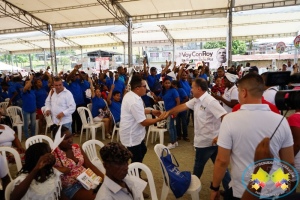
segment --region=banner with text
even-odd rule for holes
[[[96,67],[96,71],[100,71],[100,66],[101,64],[101,69],[104,70],[109,69],[109,57],[101,57],[99,58],[95,58]]]
[[[194,70],[197,66],[197,68],[201,65],[203,60],[205,64],[205,66],[207,66],[211,69],[216,69],[221,66],[227,66],[226,49],[227,48],[220,48],[218,49],[212,49],[192,50],[184,50],[176,51],[175,58],[176,56],[176,61],[177,65],[181,64],[182,63],[187,63],[194,67]]]

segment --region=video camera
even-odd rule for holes
[[[289,110],[300,109],[300,90],[281,90],[276,93],[275,100],[276,107],[280,110]],[[290,75],[291,71],[287,71],[285,72],[266,72],[266,76],[265,85],[268,86],[276,86],[278,85],[284,87],[289,84],[296,84],[296,83],[300,84],[300,73],[296,73],[292,75]]]

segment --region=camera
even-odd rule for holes
[[[276,93],[275,100],[276,107],[280,110],[291,110],[300,109],[300,89],[298,90],[281,90]],[[289,84],[295,85],[296,84],[300,84],[300,73],[296,73],[290,76],[291,72],[290,71],[286,71],[284,72],[266,72],[266,76],[265,85],[268,86],[274,86],[278,85],[284,88]]]

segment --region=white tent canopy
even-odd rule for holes
[[[170,40],[158,25],[164,25],[170,34],[176,44],[181,45],[183,43],[209,41],[226,41],[228,23],[227,14],[229,5],[228,1],[210,0],[210,1],[198,0],[117,0],[118,5],[124,8],[128,14],[132,17],[133,23],[133,33],[132,38],[133,46],[170,45]],[[9,2],[18,7],[27,11],[34,16],[42,20],[46,23],[51,24],[56,33],[55,45],[57,50],[74,49],[87,49],[92,50],[102,48],[110,48],[127,46],[128,39],[127,28],[102,6],[99,2],[111,2],[107,0],[69,0],[67,1],[55,0],[48,1],[44,0],[9,0]],[[235,0],[233,19],[233,28],[232,33],[233,39],[253,39],[287,37],[295,37],[300,28],[300,1],[260,0],[247,1],[245,0]],[[9,17],[0,14],[0,47],[4,53],[8,52],[13,54],[42,52],[50,48],[48,36]],[[62,38],[66,38],[74,43],[71,44],[62,40]]]
[[[24,70],[19,67],[14,66],[10,65],[0,62],[0,71],[19,71]]]

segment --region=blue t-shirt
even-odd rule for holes
[[[155,84],[157,78],[159,80],[161,76],[161,74],[155,75],[157,76],[152,76],[149,74],[147,78],[148,85],[150,88],[152,90]]]
[[[48,93],[50,90],[50,88],[48,86],[49,82],[44,80],[42,80],[42,86]]]
[[[4,102],[6,98],[10,98],[8,96],[8,93],[6,92],[1,92],[1,102]]]
[[[80,79],[78,77],[75,82],[70,82],[67,87],[68,90],[72,93],[74,100],[76,104],[77,105],[84,104],[84,98],[82,89],[81,85],[84,83],[81,83]]]
[[[191,86],[190,86],[188,81],[184,81],[180,79],[180,81],[179,81],[182,87],[188,96],[190,95],[191,90]]]
[[[99,115],[100,112],[99,111],[100,108],[103,109],[107,106],[106,105],[104,101],[101,97],[99,99],[96,95],[93,99],[92,97],[92,114],[93,118],[94,118]]]
[[[198,78],[202,78],[206,80],[207,82],[207,75],[204,73],[203,75],[199,74]],[[192,78],[195,79],[195,78],[196,77]]]
[[[43,86],[42,88],[41,88],[37,90],[35,90],[36,100],[36,105],[37,109],[41,109],[44,105],[45,107],[45,102],[48,95],[47,96],[47,92]]]
[[[172,88],[168,89],[170,90],[166,90],[164,95],[162,95],[162,91],[159,96],[164,100],[164,103],[166,111],[168,111],[175,107],[176,107],[177,104],[175,99],[178,97],[179,97],[179,95],[176,89]]]
[[[13,83],[12,81],[8,81],[7,83],[10,87],[11,85],[12,87]]]
[[[120,121],[121,111],[121,104],[120,102],[116,102],[112,101],[110,106],[109,107],[112,114],[115,120],[115,122],[119,122]]]
[[[146,107],[152,107],[152,106],[149,99],[150,98],[147,94],[143,96],[141,96],[141,97]]]
[[[24,93],[23,94],[23,90],[21,91],[22,95],[23,103],[22,109],[27,112],[35,112],[36,110],[36,99],[35,90],[28,90]]]
[[[123,82],[124,83],[125,83],[127,79],[126,75],[120,75],[119,78],[119,80]]]
[[[8,90],[8,96],[10,99],[14,96],[14,92],[17,92],[15,88],[16,87],[10,86]],[[20,95],[17,95],[15,99],[14,98],[12,102],[15,102],[20,99]]]
[[[181,103],[182,103],[187,95],[183,88],[178,88],[178,90],[177,90],[179,94],[180,102]],[[184,112],[180,112],[183,113],[188,111],[182,111]]]
[[[114,81],[115,89],[114,87],[113,93],[115,91],[119,91],[121,94],[121,99],[123,95],[123,90],[125,89],[125,85],[122,81],[118,80],[116,81]]]

